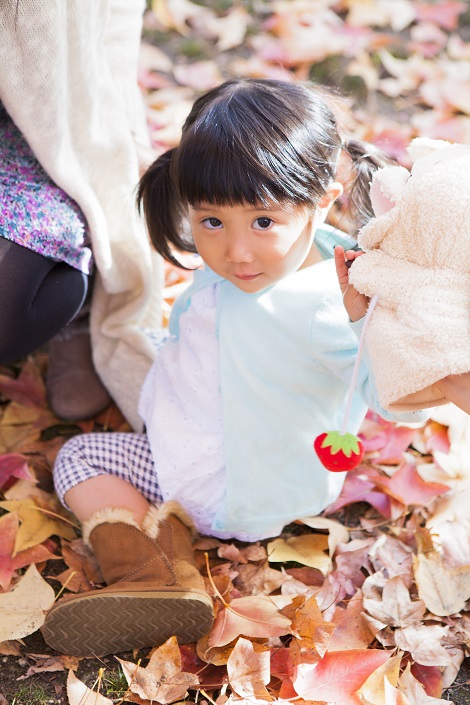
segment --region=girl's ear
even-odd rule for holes
[[[339,182],[331,182],[327,188],[324,195],[323,195],[318,204],[318,209],[329,209],[336,199],[342,195],[343,191],[343,185]]]

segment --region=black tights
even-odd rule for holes
[[[76,269],[62,262],[58,263],[22,246],[0,237],[0,364],[7,364],[24,357],[47,342],[76,316],[83,304],[88,290],[88,276]]]

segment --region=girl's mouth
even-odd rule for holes
[[[256,279],[260,274],[261,273],[253,274],[249,274],[251,275],[239,273],[234,273],[235,278],[245,281],[250,281]]]

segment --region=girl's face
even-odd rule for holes
[[[313,237],[318,226],[324,219],[333,202],[342,193],[342,186],[338,183],[332,183],[315,211],[299,206],[274,204],[268,207],[239,205],[231,206],[220,206],[203,203],[195,207],[189,207],[189,219],[194,242],[199,254],[208,267],[246,293],[257,293],[269,287],[295,271],[314,262],[312,255]]]

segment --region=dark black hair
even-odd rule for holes
[[[143,208],[151,240],[155,248],[165,259],[180,266],[173,253],[174,249],[195,253],[194,245],[184,226],[185,206],[206,203],[221,205],[288,203],[315,208],[335,175],[339,154],[344,148],[355,164],[357,177],[352,187],[351,208],[356,210],[360,225],[373,215],[367,191],[373,172],[385,163],[378,149],[355,141],[345,141],[340,134],[336,119],[325,90],[312,84],[265,79],[236,79],[227,81],[198,98],[184,124],[180,145],[164,153],[151,165],[140,181],[137,196],[138,205]]]

